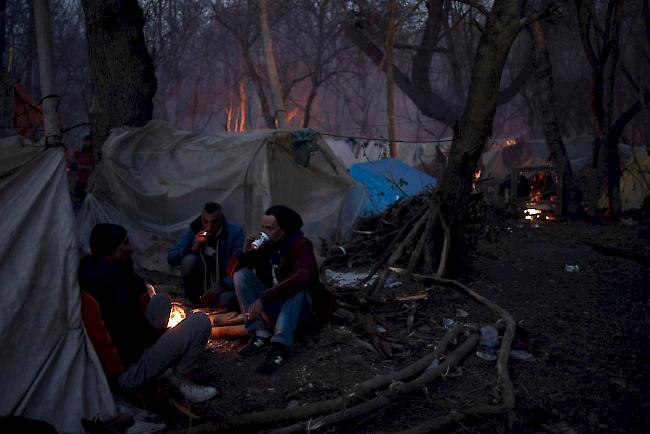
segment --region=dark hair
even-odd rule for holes
[[[90,236],[90,247],[92,255],[98,257],[109,256],[115,253],[118,247],[127,236],[127,232],[125,228],[119,225],[106,223],[98,223],[93,229]]]
[[[89,134],[83,137],[83,141],[87,141],[92,142],[92,135]]]
[[[208,214],[212,214],[217,211],[221,211],[222,209],[221,205],[219,203],[213,202],[209,202],[204,205],[204,211],[208,213]]]
[[[286,236],[289,236],[298,230],[303,226],[303,221],[300,215],[292,209],[283,205],[277,205],[271,207],[265,211],[264,215],[273,215],[281,229],[284,231]]]

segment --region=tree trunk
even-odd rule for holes
[[[457,264],[462,255],[462,234],[470,192],[478,161],[492,131],[493,120],[496,110],[501,78],[504,65],[513,42],[521,28],[521,1],[513,0],[495,0],[477,47],[477,52],[472,71],[467,103],[465,111],[456,127],[448,161],[447,169],[439,190],[443,215],[451,230],[452,263]]]
[[[97,157],[101,159],[101,146],[108,136],[111,128],[123,126],[141,127],[153,118],[153,100],[157,87],[153,61],[146,48],[143,31],[144,17],[137,0],[81,0],[85,16],[91,78],[93,92],[90,116],[94,144]]]
[[[267,0],[259,0],[259,7],[260,29],[261,36],[264,49],[267,71],[274,109],[274,114],[276,127],[283,128],[287,127],[287,115],[283,99],[273,48],[268,21],[268,4]]]
[[[562,214],[566,215],[567,211],[573,214],[579,213],[581,209],[581,193],[575,182],[571,164],[563,142],[556,115],[553,91],[553,76],[549,53],[546,48],[544,30],[541,23],[537,20],[531,27],[535,50],[535,75],[537,84],[542,115],[544,135],[549,151],[549,160],[555,164],[563,179],[562,187]]]

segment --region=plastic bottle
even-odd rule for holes
[[[480,330],[479,346],[476,352],[477,356],[485,360],[492,361],[497,359],[497,351],[499,344],[499,338],[497,329],[493,326],[490,325],[486,326],[482,326]]]

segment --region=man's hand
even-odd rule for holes
[[[259,234],[259,232],[255,232],[250,234],[249,234],[246,238],[244,242],[243,251],[245,252],[249,252],[254,250],[252,247],[252,242],[256,239]]]
[[[202,230],[195,235],[191,248],[192,253],[197,253],[207,241],[207,238],[208,234],[206,231]]]
[[[201,297],[199,303],[200,306],[211,307],[217,307],[219,300],[219,296],[223,290],[222,286],[218,285],[214,288],[208,289]]]
[[[263,307],[262,303],[260,299],[258,299],[250,305],[247,312],[247,317],[249,320],[262,319],[263,311]]]

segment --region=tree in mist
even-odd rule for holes
[[[562,136],[556,112],[553,78],[553,72],[549,52],[546,45],[545,28],[542,22],[538,21],[531,24],[530,30],[534,43],[535,56],[534,56],[537,93],[540,106],[545,141],[549,151],[549,159],[556,167],[562,178],[562,215],[570,209],[572,213],[580,213],[582,205],[582,193],[576,184],[573,171]]]
[[[580,35],[584,51],[592,71],[591,96],[591,109],[594,128],[594,147],[593,166],[598,186],[605,180],[608,201],[607,216],[614,219],[619,217],[621,210],[620,181],[621,175],[621,162],[619,154],[619,143],[624,130],[628,124],[650,100],[650,91],[639,82],[640,72],[630,70],[622,56],[621,33],[629,30],[630,22],[635,20],[625,18],[635,14],[625,14],[625,7],[637,7],[627,4],[622,0],[595,1],[583,0],[575,0],[575,4]],[[628,85],[634,89],[636,96],[622,108],[621,90],[617,82],[622,76],[625,78]],[[601,188],[595,188],[591,198],[591,207],[595,210]],[[644,0],[646,27],[648,19],[647,0]],[[641,10],[636,10],[638,16],[643,16]],[[638,41],[628,40],[636,46]],[[650,62],[646,56],[645,63]]]
[[[156,92],[157,85],[152,58],[147,51],[143,31],[144,21],[143,14],[136,0],[81,0],[84,11],[92,88],[92,101],[90,110],[91,128],[94,139],[97,155],[100,156],[102,144],[108,136],[111,128],[122,126],[142,126],[152,119],[153,109],[153,98]]]

